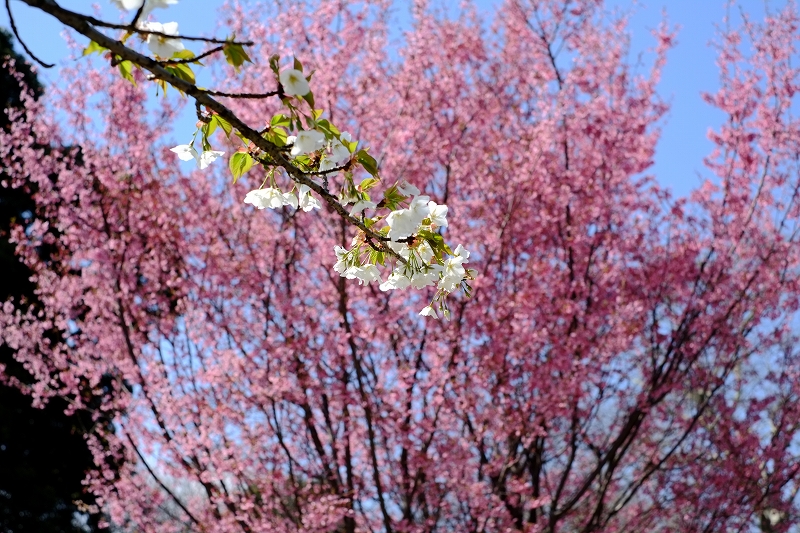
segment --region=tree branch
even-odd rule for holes
[[[311,179],[308,174],[292,165],[280,148],[262,137],[259,133],[241,120],[227,107],[210,96],[208,92],[199,88],[194,84],[173,75],[163,67],[161,63],[128,47],[121,42],[107,36],[93,27],[92,24],[128,30],[128,26],[109,25],[93,18],[64,9],[53,0],[21,0],[28,5],[44,11],[88,38],[111,51],[123,60],[127,60],[150,72],[154,78],[162,80],[195,99],[197,103],[204,106],[224,119],[240,132],[243,137],[272,158],[276,165],[284,168],[293,181],[307,186],[321,197],[338,215],[370,237],[376,240],[381,251],[393,257],[403,264],[407,264],[406,260],[385,244],[388,238],[370,229],[361,221],[350,215],[334,196],[325,188]],[[227,43],[229,41],[219,41],[207,40],[207,42]],[[185,38],[164,35],[172,39]]]

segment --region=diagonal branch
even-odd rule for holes
[[[130,48],[121,42],[110,37],[97,30],[94,25],[110,26],[95,19],[63,8],[53,0],[20,0],[28,5],[44,11],[88,38],[111,51],[123,60],[127,60],[150,72],[155,79],[163,80],[191,97],[199,104],[219,115],[239,131],[241,135],[266,154],[279,166],[283,168],[294,182],[305,185],[320,196],[338,215],[363,232],[367,237],[377,241],[377,248],[405,265],[406,260],[385,244],[388,238],[372,230],[360,220],[350,215],[334,196],[325,188],[310,178],[308,174],[294,166],[279,147],[265,139],[255,130],[242,121],[234,112],[194,84],[173,75],[163,67],[161,63]],[[185,37],[166,36],[173,39]],[[129,29],[126,25],[120,29]]]

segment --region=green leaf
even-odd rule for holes
[[[373,187],[377,185],[380,181],[379,179],[372,177],[362,180],[358,188],[358,189],[363,192],[368,190]]]
[[[294,69],[295,69],[301,72],[303,71],[303,66],[301,62],[295,57],[294,60]]]
[[[287,134],[285,130],[281,128],[274,128],[262,134],[265,139],[279,147],[284,147],[287,143]]]
[[[322,131],[327,133],[331,136],[338,138],[340,134],[340,132],[336,126],[331,123],[326,119],[321,119],[316,122],[317,128],[322,130]]]
[[[218,115],[213,115],[210,122],[215,124],[223,129],[229,138],[233,128],[230,123]]]
[[[377,177],[378,171],[378,167],[377,162],[367,151],[362,149],[356,153],[356,159],[364,168],[364,169],[374,177]]]
[[[303,98],[309,105],[312,109],[315,107],[314,98],[313,94],[310,90],[306,95],[303,96]]]
[[[168,72],[182,80],[192,84],[196,84],[196,80],[192,69],[186,64],[168,64],[164,67]]]
[[[191,59],[195,57],[195,55],[192,51],[187,49],[183,49],[175,52],[172,57],[172,59],[182,60],[186,60]]]
[[[310,158],[306,155],[300,155],[296,157],[295,156],[294,161],[295,163],[299,163],[302,165],[309,166],[311,163],[311,158]]]
[[[157,85],[156,95],[158,95],[158,87],[160,87],[164,93],[164,97],[166,97],[167,93],[167,89],[169,85],[163,80],[159,79],[156,79],[155,81]]]
[[[123,78],[129,81],[136,86],[136,82],[132,74],[133,64],[131,61],[121,61],[118,66],[120,72]]]
[[[218,123],[213,119],[203,125],[202,129],[203,133],[206,138],[210,137],[218,127]]]
[[[396,184],[395,184],[384,191],[384,198],[382,202],[387,209],[392,210],[396,210],[399,206],[400,203],[404,201],[407,198],[399,192]]]
[[[100,54],[108,49],[93,41],[91,41],[89,45],[83,50],[83,56],[89,55],[95,53]]]
[[[241,152],[235,152],[229,162],[229,167],[232,173],[234,179],[234,183],[244,174],[251,169],[254,163],[254,159],[247,153]]]
[[[270,126],[275,127],[285,127],[287,128],[291,126],[291,118],[281,113],[280,113],[273,116],[270,122]]]
[[[250,58],[242,46],[242,45],[230,42],[223,45],[223,52],[227,62],[233,66],[237,72],[241,66],[245,61],[253,63]]]
[[[379,264],[385,267],[385,254],[382,252],[374,250],[370,250],[370,263],[375,264]]]
[[[443,238],[440,234],[423,229],[418,232],[418,235],[431,243],[432,247],[436,247],[434,245],[435,243],[437,247],[439,242],[443,242]]]

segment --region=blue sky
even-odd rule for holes
[[[724,117],[701,100],[701,91],[714,91],[718,81],[714,50],[708,45],[714,38],[716,25],[721,24],[725,13],[725,0],[653,0],[646,2],[627,0],[607,0],[609,5],[633,12],[630,27],[632,33],[631,60],[636,61],[639,53],[647,51],[654,43],[649,31],[658,26],[665,12],[670,23],[679,26],[677,44],[670,54],[659,88],[660,92],[671,104],[657,152],[655,166],[651,171],[661,183],[671,188],[678,195],[685,195],[698,184],[699,176],[708,174],[701,163],[712,147],[706,136],[709,127],[718,125]],[[57,63],[67,57],[69,53],[60,35],[61,27],[54,20],[19,2],[12,0],[12,7],[23,38],[43,60]],[[169,9],[169,20],[179,21],[182,34],[212,34],[216,25],[215,10],[222,4],[222,0],[183,0]],[[85,0],[59,0],[62,6],[88,14],[92,11],[92,2]],[[178,126],[177,139],[191,135],[194,119],[188,115]],[[105,18],[113,20],[120,14],[107,0],[99,0]],[[761,0],[741,0],[741,4],[752,13],[764,12]],[[477,0],[477,5],[490,17],[499,0]],[[399,0],[398,23],[400,27],[407,21],[402,8],[406,0]],[[5,11],[0,14],[0,26],[9,27]],[[45,80],[55,79],[57,68],[44,74]],[[772,0],[769,4],[773,10],[785,2]]]

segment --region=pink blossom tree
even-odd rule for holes
[[[413,24],[399,50],[387,39],[390,0],[317,0],[269,7],[234,3],[225,11],[231,32],[256,44],[247,50],[254,63],[240,72],[220,64],[220,92],[262,93],[278,86],[269,57],[293,52],[313,74],[314,99],[332,121],[370,143],[384,180],[408,180],[453,214],[444,236],[473,250],[470,262],[478,272],[472,297],[451,296],[449,323],[423,319],[416,311],[436,291],[389,292],[354,284],[331,270],[334,246],[347,247],[360,229],[329,204],[315,213],[289,209],[258,211],[241,200],[265,178],[255,165],[232,187],[223,172],[180,173],[163,137],[178,110],[170,100],[152,114],[142,111],[151,87],[141,72],[131,72],[137,86],[82,61],[64,70],[65,83],[19,116],[10,134],[0,134],[0,153],[16,188],[35,184],[40,223],[15,233],[18,251],[33,271],[44,308],[37,315],[12,301],[3,305],[0,336],[37,380],[29,392],[42,402],[58,395],[84,410],[86,393],[111,378],[115,388],[97,414],[115,413],[113,429],[103,424],[87,435],[97,466],[86,481],[112,524],[136,531],[466,532],[787,531],[797,520],[800,379],[795,318],[799,296],[800,124],[794,117],[799,14],[794,3],[760,22],[735,20],[719,40],[721,89],[706,99],[729,117],[712,135],[716,148],[706,161],[714,176],[685,199],[675,199],[648,175],[665,106],[655,90],[673,35],[666,26],[654,35],[656,56],[650,72],[637,72],[626,60],[625,20],[611,15],[598,0],[508,0],[488,30],[469,4],[455,18],[420,0],[413,4]],[[282,108],[275,98],[222,98],[236,118],[256,129]],[[59,251],[45,264],[36,251],[44,243]],[[69,155],[44,149],[49,144],[82,146]],[[50,343],[53,327],[63,332],[65,343]]]

